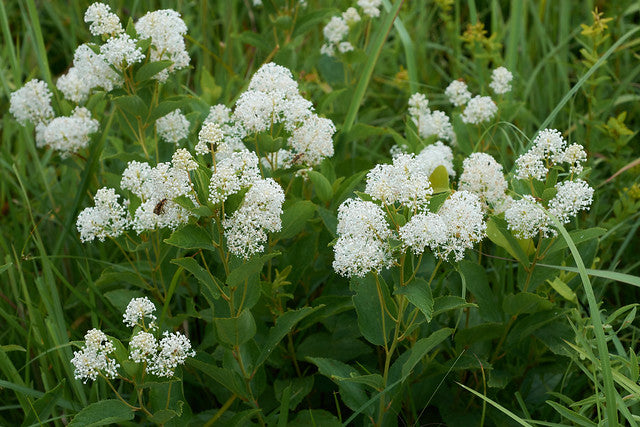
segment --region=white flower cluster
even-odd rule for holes
[[[504,212],[509,230],[513,231],[514,235],[521,239],[526,239],[533,238],[540,234],[544,237],[549,237],[555,235],[556,231],[550,226],[550,219],[542,206],[530,195],[524,195],[521,199],[512,201],[509,207]]]
[[[190,57],[186,49],[183,36],[187,33],[187,27],[177,11],[169,9],[165,9],[147,13],[136,22],[135,29],[141,39],[151,39],[151,44],[150,61],[154,62],[164,60],[169,60],[173,62],[167,69],[163,70],[153,77],[160,81],[165,81],[170,73],[184,68],[188,66],[190,61]]]
[[[258,166],[258,157],[252,152],[245,150],[232,153],[229,157],[225,158],[216,164],[215,170],[210,180],[209,189],[209,199],[214,205],[225,201],[227,197],[238,192],[244,187],[248,187],[261,178]]]
[[[173,229],[186,222],[192,214],[173,200],[184,195],[195,201],[194,191],[191,184],[188,171],[184,169],[185,160],[181,159],[176,166],[172,162],[160,163],[153,167],[146,163],[131,161],[123,173],[121,183],[121,188],[129,191],[139,198],[142,203],[137,208],[132,218],[131,225],[136,232],[140,233],[144,231],[167,227]]]
[[[445,90],[445,94],[449,100],[454,106],[458,107],[466,104],[471,98],[471,93],[469,92],[467,84],[461,80],[453,80]]]
[[[511,83],[513,76],[511,72],[504,67],[499,67],[494,69],[492,73],[492,80],[489,86],[495,93],[499,95],[504,94],[511,91]]]
[[[333,264],[334,270],[341,275],[349,277],[354,276],[362,276],[371,271],[379,271],[383,268],[390,266],[393,261],[388,240],[392,233],[387,224],[384,213],[381,207],[372,202],[355,199],[348,199],[338,208],[338,219],[337,232],[339,237],[334,247],[335,256]]]
[[[154,314],[155,305],[146,297],[132,299],[127,306],[123,322],[130,327],[139,326],[143,329],[133,336],[129,344],[130,350],[129,358],[137,363],[144,362],[146,372],[162,377],[172,377],[177,366],[183,364],[187,357],[192,357],[196,354],[191,348],[191,344],[188,338],[179,332],[171,333],[164,331],[163,337],[159,342],[149,330],[157,329],[154,322],[156,318]],[[145,326],[144,319],[149,318],[152,322]]]
[[[282,208],[285,198],[284,192],[281,186],[271,178],[257,180],[253,183],[245,195],[244,200],[238,209],[229,217],[224,220],[223,224],[229,251],[235,255],[247,259],[254,254],[264,250],[264,243],[268,240],[267,232],[278,232],[282,226],[281,220]]]
[[[480,198],[484,209],[490,207],[500,206],[506,198],[507,182],[503,173],[503,167],[491,155],[484,153],[473,153],[463,161],[463,170],[459,180],[459,190],[465,190],[475,194]]]
[[[408,109],[410,117],[416,126],[420,137],[424,138],[428,138],[435,135],[437,138],[448,141],[454,145],[456,141],[456,137],[449,117],[444,112],[436,110],[431,111],[428,106],[428,101],[424,94],[416,93],[411,96],[408,103],[410,109]]]
[[[427,146],[418,154],[416,156],[416,162],[418,166],[426,176],[430,176],[438,166],[444,166],[450,176],[455,176],[455,171],[453,165],[453,153],[450,147],[444,144],[440,141],[436,141],[435,143]]]
[[[203,129],[205,125],[214,124],[220,127],[221,133],[221,139],[218,143],[215,154],[216,160],[229,156],[233,152],[245,149],[243,139],[246,135],[246,131],[240,122],[233,122],[231,109],[222,104],[219,104],[214,106],[210,107],[210,112],[203,124]],[[204,154],[209,152],[209,147],[200,140],[195,150],[200,154]]]
[[[90,32],[96,36],[115,36],[124,32],[124,30],[117,15],[111,12],[110,6],[99,2],[95,2],[87,8],[84,17],[84,23],[90,23]]]
[[[76,107],[73,111],[71,116],[67,117],[58,117],[51,120],[46,127],[40,128],[42,139],[37,138],[38,146],[43,143],[60,152],[61,156],[65,157],[86,147],[89,143],[90,135],[98,131],[99,124],[98,121],[92,118],[90,111],[83,107]]]
[[[497,112],[497,106],[491,98],[487,96],[479,96],[479,95],[470,99],[467,104],[461,117],[464,123],[476,124],[476,125],[493,119]]]
[[[535,138],[531,149],[519,157],[516,161],[516,177],[520,179],[529,179],[544,180],[552,165],[565,163],[569,164],[571,174],[578,174],[582,172],[583,168],[583,164],[586,159],[586,153],[581,145],[575,143],[567,146],[567,143],[558,130],[552,129],[544,129]]]
[[[354,50],[354,46],[348,41],[345,41],[349,33],[350,29],[362,19],[357,9],[353,7],[350,7],[339,16],[333,16],[324,28],[323,31],[325,42],[321,48],[320,53],[329,56],[335,56],[336,50],[341,53],[345,53]],[[357,4],[365,15],[371,18],[375,18],[379,17],[380,13],[381,0],[358,0]]]
[[[171,112],[164,116],[157,119],[155,124],[157,132],[160,138],[169,143],[176,143],[188,137],[190,124],[186,116],[182,113],[180,109]]]
[[[123,315],[123,322],[129,327],[134,327],[137,325],[144,327],[145,326],[144,319],[149,318],[151,322],[149,325],[153,325],[156,317],[153,313],[156,309],[154,304],[146,297],[142,297],[140,298],[133,298],[128,304],[124,314]]]
[[[85,346],[79,351],[75,351],[71,362],[75,366],[74,378],[83,380],[83,384],[90,380],[96,380],[98,375],[101,374],[108,378],[115,378],[117,375],[117,369],[120,365],[110,355],[115,352],[115,348],[113,344],[103,332],[97,329],[90,329],[85,336]]]
[[[129,224],[126,208],[117,201],[119,197],[112,188],[101,188],[96,193],[94,200],[95,206],[83,210],[78,216],[76,224],[80,235],[80,240],[83,242],[93,241],[97,237],[100,241],[104,241],[106,237],[114,238],[120,235],[128,228]]]
[[[401,154],[393,158],[393,164],[378,164],[368,173],[365,192],[375,199],[380,201],[384,204],[393,204],[397,202],[408,207],[413,210],[421,210],[425,209],[433,192],[429,182],[429,175],[425,174],[419,160],[412,154]]]
[[[54,117],[54,112],[50,102],[53,95],[44,81],[33,79],[28,82],[21,88],[11,94],[9,111],[20,124],[24,125],[28,121],[35,125],[46,124]]]
[[[415,215],[399,230],[400,237],[404,244],[412,249],[416,254],[420,254],[428,247],[443,260],[447,260],[450,254],[453,254],[454,260],[459,262],[464,256],[465,250],[472,248],[474,244],[482,240],[485,236],[486,226],[479,197],[467,191],[462,190],[454,193],[447,199],[437,213],[426,212]]]
[[[516,164],[515,177],[521,179],[529,179],[544,180],[553,165],[569,164],[570,178],[555,185],[556,193],[554,197],[548,201],[548,213],[556,217],[563,223],[567,223],[581,211],[589,209],[593,199],[594,189],[581,179],[574,179],[574,174],[579,174],[583,169],[583,164],[586,159],[586,153],[581,145],[575,143],[568,146],[560,131],[553,129],[545,129],[539,133],[533,142],[532,148],[517,159]],[[512,202],[505,212],[505,218],[509,228],[518,238],[532,238],[538,235],[545,237],[554,236],[558,233],[551,224],[551,219],[540,202],[530,195],[525,195],[522,199]]]
[[[225,143],[229,147],[222,149],[225,154],[240,147],[241,138],[248,134],[259,134],[281,124],[290,135],[287,139],[288,147],[283,149],[296,164],[312,166],[317,164],[326,157],[331,157],[334,152],[332,137],[336,130],[332,121],[318,116],[314,113],[312,103],[300,95],[297,83],[288,69],[273,63],[269,63],[262,66],[253,76],[246,91],[242,93],[237,101],[231,118],[227,116],[227,111],[219,107],[211,112],[206,124],[215,123],[221,128]],[[267,158],[272,166],[275,162],[270,159],[276,157],[271,152]]]
[[[140,47],[137,46],[137,40],[132,38],[127,34],[122,34],[122,35],[108,39],[104,44],[100,46],[100,53],[109,64],[121,71],[134,64],[142,61],[145,57]]]

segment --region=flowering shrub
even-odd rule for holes
[[[570,15],[577,5],[550,4],[532,14],[516,2],[503,12],[498,2],[485,9],[448,0],[419,3],[364,0],[328,3],[307,1],[199,2],[154,11],[149,3],[120,8],[99,2],[76,8],[67,20],[50,22],[63,7],[52,1],[40,12],[30,0],[22,6],[0,6],[9,72],[0,74],[5,109],[1,196],[5,284],[0,286],[0,315],[6,323],[0,348],[2,424],[102,425],[135,423],[169,425],[418,425],[534,424],[635,425],[640,412],[637,353],[636,288],[640,284],[633,252],[640,196],[634,174],[637,151],[629,142],[635,134],[625,123],[637,67],[620,46],[633,50],[632,5],[620,12],[615,31],[602,13]],[[562,41],[556,46],[543,29],[556,25]],[[571,20],[580,18],[582,33],[569,32]],[[48,35],[73,26],[59,41]],[[536,33],[542,42],[526,40],[524,30]],[[629,106],[629,121],[638,113]]]

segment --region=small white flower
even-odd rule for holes
[[[147,318],[152,322],[156,320],[156,317],[153,313],[156,309],[154,304],[146,297],[142,297],[140,298],[133,298],[129,303],[123,316],[123,321],[127,326],[132,327],[144,323],[144,319]]]
[[[492,80],[490,84],[491,89],[497,94],[503,94],[511,91],[511,83],[513,76],[511,72],[504,67],[499,67],[494,69],[492,73]]]
[[[84,17],[84,22],[90,23],[90,31],[93,35],[98,36],[106,35],[107,36],[115,36],[125,31],[124,30],[117,15],[110,12],[110,6],[99,2],[95,2],[87,8]]]
[[[497,112],[497,106],[489,96],[476,96],[469,100],[461,117],[464,123],[479,124],[493,119]]]
[[[543,159],[537,152],[530,150],[516,159],[516,170],[515,174],[516,178],[526,180],[530,179],[543,180],[548,172],[548,170],[544,163]]]
[[[352,25],[356,23],[361,21],[361,18],[357,11],[354,7],[349,7],[346,11],[342,13],[342,17],[344,20],[348,25]]]
[[[246,150],[234,152],[229,156],[223,159],[216,165],[215,171],[210,179],[209,190],[209,199],[214,205],[223,201],[230,195],[236,193],[244,187],[248,187],[260,178],[260,172],[258,168],[258,158],[253,152]]]
[[[560,162],[567,163],[570,165],[570,173],[575,174],[580,174],[583,169],[583,163],[587,160],[587,155],[585,151],[583,146],[579,144],[573,143],[567,147],[559,158]]]
[[[131,39],[128,34],[124,34],[110,39],[100,47],[100,52],[107,62],[112,65],[117,69],[121,71],[134,64],[142,61],[145,57],[140,47],[136,46],[137,39]]]
[[[342,41],[349,32],[349,28],[346,21],[341,17],[337,16],[333,16],[327,25],[323,29],[324,38],[330,43],[336,45]]]
[[[168,143],[176,143],[188,137],[190,124],[186,116],[182,113],[180,109],[175,110],[164,116],[157,119],[155,124],[159,137]]]
[[[464,105],[471,99],[471,94],[468,89],[467,85],[464,81],[458,80],[453,80],[445,90],[445,94],[451,103],[456,107]]]
[[[28,82],[20,89],[12,93],[10,99],[10,112],[20,124],[24,125],[28,120],[35,125],[39,123],[48,123],[54,116],[54,112],[50,102],[53,95],[44,81],[33,79]]]
[[[422,254],[426,247],[435,248],[445,244],[447,240],[447,226],[440,215],[430,212],[425,213],[419,213],[413,216],[405,225],[400,228],[399,233],[400,237],[404,244],[412,249],[415,254]]]
[[[376,18],[380,16],[380,8],[383,0],[358,0],[357,5],[363,9],[363,13],[368,16],[372,18]]]
[[[575,217],[580,210],[588,210],[593,200],[594,189],[588,185],[585,181],[579,179],[574,181],[567,181],[556,184],[557,193],[555,197],[549,201],[549,212],[558,218],[562,223],[568,223],[572,217]]]
[[[112,188],[102,188],[97,191],[94,199],[95,207],[85,208],[78,216],[76,224],[82,243],[87,242],[97,238],[101,241],[104,241],[106,237],[116,237],[120,235],[128,228],[129,224],[125,207],[118,202],[119,197]]]
[[[223,141],[224,137],[221,127],[217,123],[205,122],[202,127],[199,133],[198,138],[198,143],[195,148],[197,154],[204,155],[210,152],[210,146],[214,146],[214,151],[217,151],[218,145]]]
[[[436,141],[435,143],[427,146],[416,156],[416,164],[425,175],[430,177],[431,175],[438,166],[444,166],[450,176],[454,177],[456,175],[453,166],[453,153],[450,147],[446,146],[440,141]]]
[[[289,140],[289,144],[295,153],[299,155],[298,163],[310,165],[315,165],[321,162],[324,158],[333,156],[334,152],[333,141],[333,135],[336,129],[333,123],[330,119],[320,117],[314,114],[305,119],[301,126],[300,126],[293,131]]]
[[[447,231],[447,238],[444,243],[435,245],[432,248],[437,255],[442,259],[446,259],[453,253],[455,261],[460,261],[464,256],[465,249],[471,249],[474,244],[482,240],[485,236],[486,224],[484,220],[481,203],[477,195],[466,191],[462,190],[454,193],[446,200],[438,212],[438,214],[446,225]]]
[[[115,378],[117,375],[117,369],[120,365],[113,359],[108,356],[116,351],[113,344],[101,330],[93,329],[87,332],[85,336],[85,346],[79,351],[74,351],[74,356],[71,361],[75,368],[74,378],[82,379],[84,384],[89,380],[96,380],[98,375],[102,373],[106,378]]]
[[[151,364],[147,367],[147,371],[155,375],[162,377],[169,377],[173,376],[176,366],[184,364],[187,357],[194,357],[196,353],[191,348],[191,344],[188,338],[179,332],[169,334],[166,330],[158,345],[159,351]]]
[[[484,153],[473,153],[463,161],[463,172],[460,176],[459,185],[459,189],[469,191],[479,196],[483,204],[484,208],[495,205],[505,198],[507,183],[503,173],[503,168],[491,155]]]
[[[540,204],[530,195],[524,195],[521,199],[512,201],[510,206],[504,211],[508,229],[512,231],[517,238],[524,239],[534,238],[539,235],[545,237],[549,237],[557,233],[549,224],[551,220]]]
[[[197,169],[197,162],[193,158],[191,154],[187,149],[182,148],[177,150],[172,157],[172,165],[177,169],[185,171],[191,171]]]
[[[349,42],[342,42],[338,44],[338,48],[339,52],[344,54],[345,53],[351,51],[355,50],[354,49],[353,45]]]
[[[151,363],[154,361],[156,356],[158,343],[155,337],[150,333],[143,331],[139,331],[131,340],[129,345],[130,347],[130,359],[138,363],[142,362]]]

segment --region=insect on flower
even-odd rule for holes
[[[164,208],[167,201],[167,198],[164,198],[157,203],[153,211],[155,215],[160,215],[164,213]]]

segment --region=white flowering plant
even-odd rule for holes
[[[607,3],[605,12],[584,13],[578,3],[550,2],[539,8],[519,2],[352,0],[250,0],[181,2],[161,10],[156,2],[44,2],[0,3],[0,110],[6,111],[0,134],[0,233],[0,317],[1,425],[336,425],[567,425],[637,425],[639,410],[636,234],[639,227],[640,189],[637,180],[635,54],[636,8],[630,0]]]

